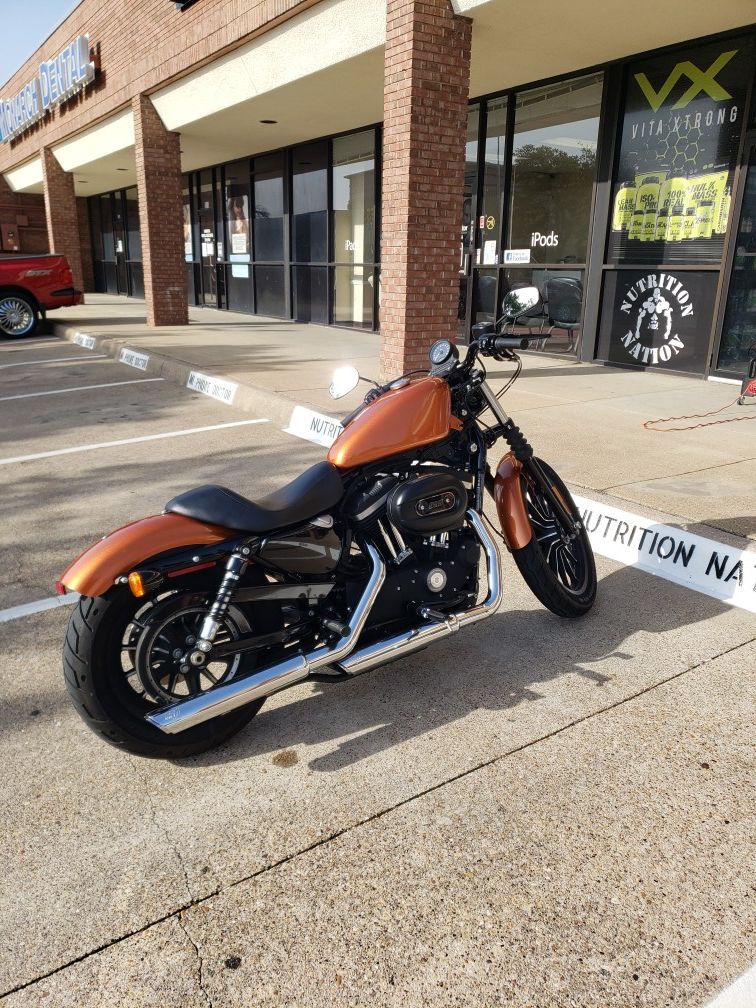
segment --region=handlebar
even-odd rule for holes
[[[496,336],[491,342],[491,347],[495,353],[508,349],[527,349],[531,338],[529,337],[519,337],[513,336],[509,337],[501,336]]]

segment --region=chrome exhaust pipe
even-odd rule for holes
[[[436,641],[458,631],[462,627],[488,617],[499,609],[503,598],[503,588],[500,571],[500,557],[496,543],[486,525],[487,521],[471,508],[467,513],[467,518],[481,543],[486,556],[488,583],[488,593],[485,600],[471,609],[455,614],[448,614],[443,622],[430,622],[351,652],[335,664],[339,669],[354,676],[423,648]]]
[[[146,716],[146,720],[164,732],[175,734],[216,717],[230,712],[252,701],[272,694],[307,678],[310,673],[325,665],[338,664],[354,647],[386,577],[386,568],[378,551],[369,542],[365,547],[372,565],[371,573],[364,591],[350,619],[348,632],[331,648],[323,646],[305,655],[298,655],[271,667],[212,689],[201,695],[185,700]]]

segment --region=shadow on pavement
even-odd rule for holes
[[[505,611],[446,640],[452,643],[431,646],[416,657],[409,657],[350,681],[319,684],[312,694],[291,704],[268,710],[264,707],[249,727],[225,748],[181,764],[204,766],[233,762],[279,750],[343,739],[332,753],[315,758],[309,765],[313,771],[332,772],[472,714],[476,709],[511,710],[543,698],[542,686],[566,675],[578,675],[599,690],[616,677],[592,667],[609,658],[637,661],[639,655],[623,648],[636,632],[654,635],[673,632],[721,614],[724,604],[630,568],[621,568],[601,580],[597,605],[589,616],[575,622],[561,620],[542,609]]]

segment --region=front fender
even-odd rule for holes
[[[516,550],[527,546],[531,540],[533,532],[525,504],[521,481],[522,465],[510,451],[500,460],[494,482],[494,497],[498,515],[504,537],[510,550]]]
[[[239,535],[238,532],[173,513],[167,513],[144,518],[117,529],[90,547],[68,567],[59,581],[68,590],[90,597],[103,595],[121,575],[126,574],[149,557],[169,550],[192,545],[210,545]]]

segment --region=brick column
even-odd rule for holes
[[[381,268],[381,367],[385,376],[427,365],[427,348],[438,338],[456,339],[459,286],[458,268],[464,180],[464,166],[471,40],[471,21],[454,15],[450,0],[388,0],[385,56]]]
[[[73,276],[73,286],[79,290],[83,290],[84,286],[77,205],[72,174],[63,170],[50,148],[43,148],[41,154],[43,172],[44,198],[50,251],[67,257]]]
[[[187,289],[183,237],[182,190],[179,135],[166,130],[148,95],[137,95],[132,102],[135,131],[135,154],[147,319],[149,326],[175,326],[188,324]]]

